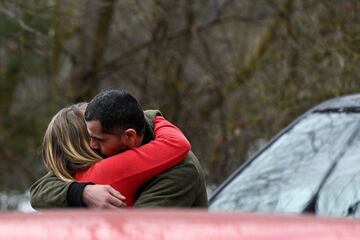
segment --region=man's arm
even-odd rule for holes
[[[43,208],[75,207],[84,207],[86,206],[92,208],[115,208],[124,206],[123,202],[124,198],[121,194],[110,186],[106,185],[93,185],[90,183],[74,182],[66,182],[61,180],[51,172],[49,172],[33,184],[30,190],[32,207],[36,209]]]
[[[135,203],[134,207],[144,208],[167,207],[193,207],[206,208],[208,205],[205,182],[204,175],[199,163],[194,154],[190,152],[186,160],[168,171],[154,178],[144,186],[143,186]]]
[[[63,207],[69,207],[67,200],[67,194],[69,187],[73,182],[65,182],[59,179],[53,173],[49,172],[38,180],[31,186],[30,191],[31,204],[33,208],[40,208]]]

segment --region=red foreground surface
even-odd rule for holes
[[[298,240],[302,239],[313,240],[360,240],[360,220],[342,219],[328,219],[309,216],[281,216],[250,214],[242,214],[208,213],[204,211],[166,210],[129,210],[109,211],[61,210],[63,211],[53,211],[30,213],[10,213],[0,214],[0,240],[27,239],[47,239],[51,240],[64,239],[84,239],[88,240],[95,239],[115,239],[119,240],[126,239],[132,240],[139,239],[149,240],[170,239],[212,239],[216,240],[227,239],[239,239],[258,240],[262,239],[273,240]]]

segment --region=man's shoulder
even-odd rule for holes
[[[204,173],[198,160],[194,154],[190,151],[185,159],[174,167],[158,175],[153,178],[147,183],[146,183],[144,187],[147,186],[147,187],[157,183],[158,182],[163,182],[165,181],[170,183],[176,183],[176,185],[185,185],[191,183],[202,182],[204,179]]]
[[[173,174],[175,178],[177,176],[182,177],[185,175],[186,177],[189,181],[194,179],[195,178],[201,178],[204,174],[199,161],[196,157],[194,153],[190,151],[184,160],[180,163],[174,167],[163,173],[158,176],[161,177],[173,176]]]
[[[187,154],[187,155],[185,160],[182,163],[185,165],[191,165],[194,169],[195,167],[196,172],[197,172],[201,175],[205,174],[204,173],[200,163],[198,159],[195,154],[191,151]]]

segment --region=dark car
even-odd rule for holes
[[[210,210],[217,211],[268,212],[291,213],[314,213],[326,216],[349,216],[360,217],[360,94],[356,94],[332,99],[317,106],[305,113],[272,139],[265,146],[246,162],[215,191],[210,198]]]

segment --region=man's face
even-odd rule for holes
[[[93,121],[88,121],[86,122],[87,128],[91,138],[90,143],[90,147],[94,150],[98,152],[102,155],[107,157],[112,156],[119,153],[129,149],[129,147],[123,140],[122,133],[117,134],[109,133],[103,133],[102,130],[100,121],[96,120],[91,120]]]

